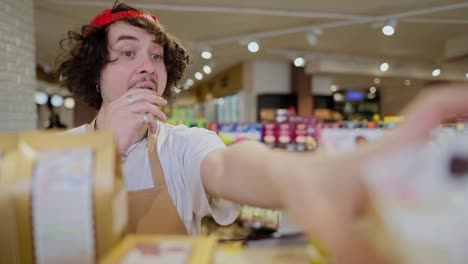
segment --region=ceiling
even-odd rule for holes
[[[430,68],[437,66],[443,68],[440,78],[453,79],[464,79],[468,69],[468,57],[465,53],[450,59],[445,53],[447,41],[468,34],[468,1],[450,0],[319,0],[296,0],[282,1],[260,0],[239,0],[235,1],[221,0],[140,0],[125,2],[148,11],[157,16],[170,32],[181,39],[192,53],[193,64],[188,71],[187,76],[193,79],[193,74],[208,63],[213,66],[213,74],[240,62],[257,59],[293,60],[294,56],[303,56],[310,65],[315,60],[320,60],[320,67],[305,67],[310,72],[322,72],[339,79],[344,76],[339,82],[356,80],[367,75],[366,80],[372,80],[374,76],[404,80],[410,78],[431,79]],[[53,68],[55,58],[59,52],[59,39],[70,29],[75,29],[86,23],[96,14],[105,8],[112,7],[114,1],[56,0],[35,0],[36,52],[37,63]],[[397,19],[396,33],[390,37],[381,34],[380,27],[390,19]],[[379,72],[378,67],[381,61],[389,61],[401,66],[397,71],[386,73]],[[261,48],[258,53],[252,54],[240,43],[252,39],[258,40]],[[209,47],[214,55],[210,62],[200,58],[200,50],[205,47]],[[318,31],[317,44],[311,45],[307,39],[307,33]],[[429,70],[426,76],[421,73]],[[468,38],[465,46],[468,47]]]

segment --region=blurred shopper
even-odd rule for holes
[[[155,16],[117,2],[114,7],[99,14],[78,32],[70,31],[61,44],[65,51],[58,69],[63,85],[90,105],[100,110],[92,123],[70,130],[70,134],[98,130],[107,130],[114,134],[120,154],[124,177],[130,200],[129,209],[131,231],[139,233],[180,233],[199,234],[201,218],[210,213],[219,224],[230,224],[238,215],[238,203],[270,208],[286,208],[295,219],[298,225],[329,250],[335,263],[378,263],[377,257],[361,234],[352,225],[366,201],[366,191],[360,177],[366,160],[371,156],[427,139],[430,131],[444,116],[468,111],[468,87],[454,86],[429,93],[415,100],[408,109],[406,122],[383,141],[365,144],[358,152],[334,157],[287,153],[280,151],[273,151],[258,142],[245,141],[226,148],[216,134],[204,129],[165,124],[166,116],[159,108],[172,99],[172,88],[181,81],[190,57],[178,40],[169,34]],[[138,203],[140,194],[151,198],[149,204],[143,205]],[[141,224],[145,218],[146,228]]]
[[[48,121],[47,129],[65,129],[67,128],[66,125],[61,122],[59,114],[55,113],[52,113]]]

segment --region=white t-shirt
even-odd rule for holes
[[[207,215],[212,215],[216,222],[222,225],[231,224],[239,214],[239,205],[220,199],[214,199],[208,200],[202,181],[200,173],[201,162],[207,154],[214,150],[225,147],[223,143],[214,132],[199,128],[189,128],[184,125],[174,126],[160,122],[157,144],[157,149],[162,169],[164,173],[169,193],[186,228],[191,235],[197,235],[200,231],[201,219]],[[131,146],[122,160],[122,169],[126,187],[128,191],[139,190],[154,187],[147,149],[147,142],[146,138]],[[67,133],[85,133],[87,124],[67,131]]]

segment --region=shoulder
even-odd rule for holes
[[[158,148],[162,147],[167,149],[171,149],[178,153],[208,152],[225,146],[219,137],[215,132],[202,128],[195,128],[197,127],[190,128],[184,125],[179,125],[175,126],[167,124],[162,124],[158,139]]]
[[[202,128],[194,127],[190,128],[184,125],[176,125],[176,126],[164,123],[162,123],[160,134],[159,136],[169,139],[172,138],[176,138],[180,140],[186,139],[187,140],[198,140],[205,137],[209,138],[214,137],[219,138],[215,132]]]

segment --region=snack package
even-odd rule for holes
[[[15,264],[19,263],[18,246],[16,231],[16,221],[14,215],[13,203],[10,195],[11,191],[5,182],[6,175],[9,174],[14,173],[16,164],[17,135],[13,134],[0,134],[0,214],[1,218],[0,231],[0,263],[4,263]]]
[[[112,135],[107,133],[96,133],[80,135],[61,135],[43,132],[19,134],[15,172],[4,175],[3,182],[10,192],[15,214],[20,263],[94,263],[114,246],[123,235],[127,222],[127,197],[120,170],[120,163]]]
[[[365,176],[365,181],[368,186],[372,208],[369,218],[371,229],[370,236],[383,254],[391,257],[391,263],[423,263],[427,264],[446,263],[460,264],[468,262],[468,138],[466,134],[453,137],[440,138],[425,145],[412,146],[405,150],[388,153],[371,161]]]
[[[98,263],[103,264],[140,264],[144,263],[163,264],[167,263],[176,264],[208,264],[212,263],[214,252],[216,245],[216,239],[212,237],[203,237],[169,236],[157,236],[129,235],[115,248],[104,258]]]

